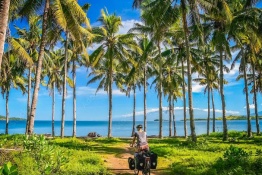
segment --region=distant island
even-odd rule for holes
[[[226,116],[226,119],[229,120],[245,120],[248,118],[245,116],[235,116],[229,115],[231,116]],[[207,120],[207,118],[199,118],[195,119],[195,121],[198,121]],[[255,120],[257,118],[255,116],[251,116],[251,120]],[[223,118],[222,117],[218,117],[218,118],[215,119],[217,120],[223,120]],[[210,120],[213,120],[212,116],[210,116]],[[262,116],[259,116],[259,119],[262,119]],[[186,119],[189,120],[191,119]],[[181,121],[183,121],[182,119]]]
[[[25,120],[27,119],[15,117],[10,117],[9,120],[15,120],[18,121]],[[0,120],[6,120],[6,117],[4,116],[0,116]]]
[[[169,121],[167,119],[163,119],[163,121]],[[159,119],[155,119],[154,121],[159,121]]]

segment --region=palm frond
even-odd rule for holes
[[[25,49],[13,38],[11,38],[10,42],[14,52],[22,59],[28,63],[32,65],[33,64],[33,60],[32,59]]]

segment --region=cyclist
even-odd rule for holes
[[[145,131],[142,130],[143,126],[139,124],[139,125],[136,126],[137,130],[134,135],[133,137],[133,141],[131,145],[131,147],[133,147],[135,143],[136,140],[137,142],[137,151],[135,152],[139,152],[143,150],[145,151],[149,151],[149,148],[147,140],[147,136]]]
[[[134,156],[134,162],[135,168],[134,170],[136,175],[139,174],[139,170],[142,170],[142,174],[145,175],[149,174],[150,175],[150,164],[148,167],[148,162],[145,167],[145,162],[148,159],[144,159],[147,157],[144,157],[144,152],[145,152],[149,151],[149,147],[148,145],[146,132],[141,128],[143,128],[142,125],[137,125],[137,131],[134,133],[133,140],[130,146],[133,147],[136,140],[136,150]],[[149,160],[150,162],[150,157]]]

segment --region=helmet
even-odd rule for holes
[[[144,127],[140,124],[135,127],[137,128],[142,128]]]

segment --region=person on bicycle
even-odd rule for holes
[[[137,128],[137,130],[134,135],[133,137],[133,141],[132,142],[131,147],[133,147],[135,143],[136,140],[137,142],[137,152],[139,152],[143,150],[145,151],[149,151],[149,148],[147,140],[147,135],[145,131],[142,130],[143,126],[139,124],[136,128]]]

